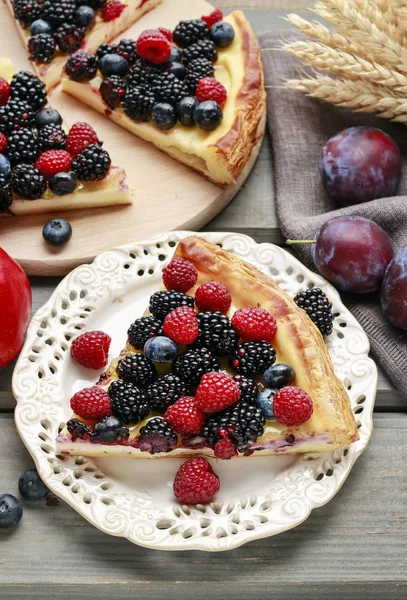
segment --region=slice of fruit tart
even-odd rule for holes
[[[17,0],[5,0],[6,4],[16,20],[16,25],[28,52],[37,74],[49,90],[56,86],[60,81],[64,66],[69,56],[80,48],[88,52],[94,52],[103,43],[109,43],[112,39],[126,30],[146,13],[160,4],[163,0],[85,0]]]
[[[234,183],[246,164],[253,148],[262,137],[264,130],[265,97],[263,71],[259,49],[254,35],[242,12],[236,10],[224,19],[221,10],[215,10],[211,15],[198,19],[180,22],[172,32],[164,28],[144,30],[136,41],[123,40],[116,46],[100,45],[96,57],[80,50],[67,61],[62,83],[63,90],[166,153],[205,176],[217,185],[224,187]]]
[[[5,58],[0,58],[0,215],[20,215],[89,208],[132,203],[132,197],[126,183],[125,170],[111,166],[111,160],[93,128],[85,122],[75,123],[70,129],[65,126],[59,113],[48,106],[44,83],[32,73],[25,71],[15,72],[12,62]]]
[[[69,401],[74,414],[56,441],[57,453],[93,456],[126,456],[138,458],[209,456],[226,459],[235,457],[329,451],[358,440],[358,432],[347,393],[335,374],[320,328],[325,333],[331,332],[333,318],[328,300],[321,290],[303,291],[293,300],[268,276],[224,250],[198,237],[189,237],[179,243],[172,261],[162,272],[165,289],[155,292],[150,298],[148,311],[129,326],[127,344],[119,357],[113,360],[95,386],[77,392]],[[106,364],[110,338],[101,332],[89,332],[75,339],[71,347],[71,356],[84,367],[102,368]]]

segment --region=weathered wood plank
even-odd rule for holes
[[[326,599],[328,591],[330,597],[342,599],[349,593],[352,598],[405,598],[407,582],[407,521],[405,511],[407,480],[407,415],[381,414],[375,416],[375,430],[369,447],[356,464],[343,488],[331,502],[316,511],[299,527],[282,535],[254,542],[234,551],[218,555],[193,552],[165,553],[139,548],[120,538],[109,537],[91,526],[63,502],[52,507],[43,502],[25,505],[25,514],[19,527],[11,533],[0,532],[0,543],[5,550],[0,557],[0,598],[23,598],[25,593],[35,599],[76,598],[125,598],[136,597],[157,598],[165,593],[168,598],[238,598],[257,597]],[[17,474],[32,465],[31,460],[18,437],[10,415],[0,415],[0,452],[1,492],[17,493]],[[27,581],[32,587],[28,593]]]

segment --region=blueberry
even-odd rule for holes
[[[171,47],[171,51],[169,59],[165,62],[179,62],[179,64],[182,60],[182,51],[177,47],[173,45]]]
[[[76,177],[74,173],[60,172],[55,175],[50,179],[49,184],[51,191],[55,194],[59,196],[63,196],[74,192],[76,185]]]
[[[69,222],[64,219],[53,219],[46,223],[43,229],[43,237],[46,242],[53,246],[61,246],[67,243],[70,239],[72,235],[72,228]]]
[[[117,54],[107,54],[99,61],[98,65],[101,72],[104,78],[108,77],[111,75],[117,75],[123,77],[127,75],[129,71],[129,64],[127,60],[121,56]]]
[[[235,34],[233,27],[229,24],[223,21],[215,23],[209,30],[209,35],[211,39],[217,47],[224,48],[228,47],[234,40]]]
[[[37,128],[41,128],[48,124],[52,124],[61,125],[62,123],[62,118],[58,111],[52,108],[43,108],[37,113],[35,117],[35,121]]]
[[[186,74],[186,70],[185,66],[181,63],[177,62],[174,61],[169,63],[166,70],[182,81],[185,79]]]
[[[196,125],[202,129],[206,131],[212,131],[218,127],[222,119],[223,115],[222,110],[216,101],[209,100],[201,103],[195,109],[193,117]]]
[[[8,494],[0,494],[0,528],[9,528],[14,526],[18,524],[21,519],[23,512],[23,508],[21,502],[16,498],[12,495]]]
[[[89,28],[92,27],[95,21],[95,11],[91,7],[86,5],[82,5],[77,8],[75,16],[76,24],[81,27]]]
[[[187,126],[192,126],[195,124],[194,119],[194,112],[198,105],[198,102],[195,97],[185,97],[178,103],[176,111],[178,118],[182,125]]]
[[[266,383],[270,387],[278,389],[282,387],[291,385],[294,380],[295,376],[295,372],[293,368],[289,365],[280,363],[282,364],[276,364],[266,370],[263,376]]]
[[[0,174],[4,175],[7,177],[9,177],[11,173],[11,168],[9,160],[2,154],[0,154]]]
[[[114,416],[110,416],[105,418],[100,422],[96,424],[94,430],[96,438],[103,442],[111,442],[115,441],[120,438],[124,439],[128,439],[129,435],[129,431],[127,427],[124,426],[121,420]]]
[[[164,336],[157,336],[149,339],[144,346],[144,352],[146,357],[153,362],[160,363],[168,363],[173,361],[177,357],[178,351],[177,345],[170,339]]]
[[[49,494],[49,490],[43,482],[40,477],[36,469],[31,469],[26,471],[20,476],[19,483],[19,492],[22,497],[27,500],[32,501],[38,501],[42,499]]]
[[[52,25],[48,22],[42,19],[38,19],[33,22],[31,26],[30,31],[31,36],[34,36],[40,34],[52,34]]]
[[[164,130],[168,130],[172,128],[176,125],[177,119],[174,107],[170,104],[162,102],[154,105],[152,111],[152,120],[155,125],[160,129]]]
[[[273,402],[274,396],[277,391],[276,389],[264,388],[257,397],[256,401],[258,406],[266,418],[267,419],[275,419],[273,409]]]

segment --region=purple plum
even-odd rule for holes
[[[383,311],[390,322],[397,327],[407,330],[407,244],[395,256],[388,266],[384,277],[381,296],[382,307]]]
[[[320,229],[315,246],[314,259],[317,268],[320,273],[340,290],[356,293],[367,293],[380,289],[386,268],[394,256],[394,252],[388,234],[372,220],[358,216],[340,216],[329,219]]]
[[[324,146],[320,160],[319,166],[322,182],[328,194],[334,201],[343,206],[361,203],[388,196],[392,196],[396,193],[401,173],[401,156],[399,148],[392,138],[379,129],[361,126],[346,129],[331,138]]]

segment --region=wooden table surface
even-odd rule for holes
[[[279,536],[250,543],[237,550],[219,554],[193,552],[167,553],[139,548],[120,538],[109,537],[90,525],[61,501],[50,507],[46,502],[25,504],[24,516],[19,527],[9,532],[0,532],[0,599],[60,600],[113,599],[220,599],[246,600],[250,598],[331,600],[353,599],[385,600],[407,598],[407,405],[381,372],[374,419],[374,434],[368,448],[357,462],[343,488],[330,503],[314,512],[300,527]],[[246,233],[261,241],[282,243],[274,210],[270,139],[266,138],[258,163],[245,188],[227,208],[204,229]],[[18,473],[32,466],[32,461],[16,433],[12,414],[14,402],[10,389],[12,367],[0,371],[0,491],[17,494]],[[300,10],[310,3],[306,0],[218,0],[217,5],[225,9],[243,8],[257,33],[273,28],[285,28],[281,17],[289,10]],[[35,311],[46,301],[58,282],[58,278],[32,278]]]

